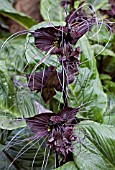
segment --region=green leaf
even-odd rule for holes
[[[107,97],[103,90],[99,77],[99,76],[96,65],[96,61],[94,57],[94,53],[90,46],[88,41],[86,37],[84,35],[79,41],[78,45],[79,45],[82,52],[82,53],[80,56],[80,62],[81,64],[79,66],[79,73],[76,78],[76,79],[72,85],[70,85],[70,88],[73,94],[70,98],[71,98],[71,106],[74,107],[84,104],[84,108],[83,106],[81,110],[81,115],[86,118],[101,122],[103,119],[103,117],[102,116],[106,109],[107,105]],[[74,95],[74,99],[73,97]],[[75,99],[76,97],[76,101]],[[83,112],[85,113],[82,113]]]
[[[58,168],[55,169],[57,170],[78,170],[78,169],[75,164],[75,163],[71,161],[72,162],[67,162],[67,163]]]
[[[96,0],[85,0],[92,5],[95,9],[96,10],[100,9],[101,8],[107,4],[108,2],[108,0],[102,0],[104,1]]]
[[[16,98],[17,102],[16,104],[18,112],[19,110],[20,115],[22,115],[27,118],[27,117],[31,117],[35,116],[37,112],[36,111],[35,102],[37,99],[37,97],[32,93],[28,90],[21,90],[18,92],[17,93]]]
[[[99,76],[101,81],[102,80],[111,80],[112,79],[111,76],[110,76],[106,74],[100,74]]]
[[[105,80],[104,83],[104,87],[106,87],[107,91],[114,92],[115,94],[115,82],[113,82],[109,80]]]
[[[1,120],[0,124],[0,128],[5,129],[11,130],[14,129],[21,127],[25,127],[26,125],[25,121],[23,120],[17,120],[17,118],[27,117],[31,117],[35,115],[36,113],[36,109],[35,102],[37,99],[30,91],[27,87],[27,83],[26,78],[21,74],[25,74],[24,72],[22,73],[26,64],[26,61],[24,53],[25,51],[25,47],[24,49],[25,42],[24,38],[18,38],[11,41],[13,42],[8,43],[6,47],[1,51],[0,58],[0,120]]]
[[[40,9],[41,14],[44,20],[51,21],[64,21],[64,17],[63,13],[64,15],[64,11],[63,9],[60,5],[61,0],[54,0],[56,1],[50,0],[41,0]]]
[[[112,35],[111,30],[109,30],[107,26],[102,24],[103,25],[99,24],[101,25],[96,26],[98,25],[93,25],[91,29],[87,34],[88,38],[93,41],[99,43],[107,43],[105,45],[111,41],[112,41],[113,37],[113,33]]]
[[[5,149],[6,145],[4,145],[0,144],[0,155],[1,153],[4,149]]]
[[[44,158],[45,149],[46,145],[45,143],[45,139],[41,139],[40,141],[36,140],[29,140],[24,142],[23,140],[28,139],[28,138],[33,136],[33,134],[31,134],[29,130],[25,129],[20,129],[12,131],[12,132],[7,139],[5,143],[7,148],[9,148],[8,150],[6,149],[7,152],[6,153],[8,154],[12,161],[9,162],[8,160],[8,157],[5,157],[4,163],[5,165],[5,162],[8,162],[8,163],[4,169],[5,170],[7,170],[13,160],[15,159],[15,161],[14,165],[17,165],[18,168],[16,169],[21,169],[28,170],[32,168],[32,163],[34,159],[34,158],[36,154],[36,158],[35,160],[33,169],[36,170],[41,170],[42,165]],[[54,167],[54,154],[53,156],[51,150],[50,152],[50,156],[48,157],[47,158],[49,149],[48,151],[48,148],[47,151],[45,155],[45,159],[49,159],[48,160],[48,162],[45,160],[44,167],[46,162],[47,164],[46,169],[49,170],[53,169]],[[18,158],[16,159],[17,154],[18,154]],[[37,152],[38,148],[39,150],[37,154]],[[11,144],[13,144],[12,148],[11,145]],[[1,166],[1,162],[0,161],[0,166]],[[9,144],[10,141],[10,145]],[[10,148],[8,147],[10,146]],[[39,148],[40,146],[40,150]],[[11,167],[10,169],[12,169]],[[1,167],[0,168],[1,170]]]
[[[105,56],[111,56],[115,57],[115,53],[112,51],[108,49],[103,46],[98,44],[95,44],[91,46],[93,49],[95,54],[98,55],[99,54]]]
[[[12,6],[10,2],[7,0],[2,1],[4,0],[0,0],[0,14],[1,14],[12,19],[21,25],[25,28],[27,29],[36,24],[36,21],[35,21],[30,17],[21,12],[16,11]]]
[[[8,167],[10,163],[10,161],[4,153],[1,153],[0,156],[0,169],[3,170],[7,170]],[[11,168],[13,170],[18,170],[15,168],[16,167],[12,165]]]
[[[111,115],[112,117],[115,113],[115,93],[113,92],[108,92],[107,90],[108,104],[107,109],[104,115],[104,119],[106,115],[107,117],[108,115],[108,119]]]
[[[16,129],[20,127],[25,127],[26,126],[26,122],[22,119],[20,120],[19,121],[15,115],[14,117],[12,112],[12,114],[8,112],[4,113],[5,112],[5,108],[3,111],[3,112],[0,113],[0,121],[1,119],[0,123],[0,127],[1,129],[10,130]]]
[[[4,65],[7,67],[8,73],[13,72],[13,74],[17,73],[18,72],[22,72],[22,71],[24,67],[25,64],[26,66],[26,61],[27,63],[25,56],[25,41],[26,43],[25,37],[21,37],[21,35],[19,38],[15,38],[11,41],[9,40],[7,44],[5,46],[3,50],[1,50],[0,57],[1,62],[4,62]],[[5,40],[4,38],[2,41],[2,45]]]
[[[105,115],[103,124],[110,125],[111,125],[115,127],[115,114],[114,114],[110,116],[106,116]],[[114,111],[114,113],[115,113],[115,112]]]
[[[92,121],[84,121],[78,126],[76,126],[75,131],[76,136],[78,141],[74,145],[74,150],[73,152],[74,156],[74,160],[76,164],[80,170],[115,170],[115,131],[115,127],[114,127],[107,125],[100,124]]]

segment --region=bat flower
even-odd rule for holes
[[[80,47],[78,47],[74,50],[72,49],[70,54],[69,55],[68,57],[67,55],[59,58],[59,61],[62,63],[63,62],[64,67],[66,71],[66,73],[69,79],[71,76],[75,77],[73,76],[78,74],[78,66],[80,63],[78,59],[78,57],[81,52],[80,51]]]
[[[35,43],[36,47],[42,51],[46,51],[47,52],[49,51],[50,54],[54,54],[61,55],[61,56],[65,55],[67,49],[72,47],[71,46],[71,45],[75,45],[78,40],[88,31],[93,24],[94,24],[95,20],[93,16],[88,18],[89,17],[85,17],[85,14],[83,10],[82,12],[82,8],[81,6],[78,10],[77,12],[76,9],[73,9],[70,13],[65,19],[66,25],[64,26],[60,26],[41,28],[36,30],[31,34],[33,35],[35,39]]]
[[[37,138],[48,136],[46,139],[47,147],[51,148],[59,154],[63,159],[64,160],[66,160],[67,155],[72,152],[73,147],[71,142],[76,140],[76,136],[73,133],[74,124],[76,123],[76,119],[75,116],[79,109],[80,108],[69,108],[69,107],[62,110],[58,113],[57,114],[53,113],[42,113],[30,118],[25,118],[28,128],[32,131],[36,139]]]
[[[44,101],[46,102],[50,99],[56,94],[55,90],[60,91],[62,91],[62,87],[61,83],[62,83],[63,76],[61,72],[59,73],[57,73],[56,68],[52,66],[49,66],[48,69],[42,70],[44,71],[37,72],[34,74],[30,75],[28,74],[26,75],[28,83],[28,86],[31,91],[34,91],[41,92],[41,95]],[[70,77],[69,79],[69,84],[73,82],[73,79],[72,81]]]
[[[35,43],[36,47],[42,51],[44,51],[49,52],[47,51],[51,50],[50,53],[51,54],[60,54],[61,52],[60,46],[62,37],[63,35],[61,34],[63,34],[59,28],[59,27],[49,27],[45,28],[42,28],[35,30],[36,31],[31,34],[33,35],[35,39]]]

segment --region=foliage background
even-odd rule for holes
[[[29,170],[32,165],[33,158],[39,145],[40,144],[31,145],[35,142],[29,144],[25,143],[18,144],[16,139],[14,140],[15,144],[6,153],[4,148],[8,147],[8,142],[11,141],[12,137],[19,133],[18,142],[32,135],[26,128],[26,124],[23,119],[18,119],[24,117],[32,117],[41,110],[35,103],[40,103],[49,110],[49,106],[44,103],[40,95],[30,92],[27,86],[25,75],[26,73],[30,73],[35,66],[44,55],[33,45],[33,40],[30,35],[22,35],[13,39],[13,37],[2,46],[2,45],[9,36],[18,31],[25,29],[35,30],[37,28],[49,26],[49,18],[53,25],[58,25],[63,24],[63,11],[59,5],[60,0],[53,1],[53,0],[29,1],[31,0],[20,1],[0,0],[0,44],[1,48],[0,55],[0,170],[7,170],[10,164],[10,170],[16,169]],[[85,120],[75,127],[75,132],[78,137],[73,150],[74,161],[67,163],[57,170],[71,169],[86,170],[104,170],[108,169],[115,170],[115,91],[115,44],[114,46],[115,38],[114,21],[115,13],[110,13],[115,10],[114,5],[112,0],[108,2],[107,0],[99,1],[101,0],[87,0],[84,2],[93,4],[96,11],[97,18],[102,19],[108,19],[111,30],[110,32],[103,24],[99,32],[94,36],[93,36],[97,28],[93,27],[91,31],[87,35],[82,37],[76,45],[77,47],[79,44],[82,51],[80,58],[79,74],[73,84],[69,86],[68,92],[69,96],[69,105],[72,107],[76,107],[82,104],[85,104],[83,108],[77,116]],[[41,169],[42,162],[43,162],[45,143],[43,144],[36,158],[34,166],[35,170]],[[37,69],[38,71],[50,64],[56,66],[58,65],[56,56],[52,56],[48,60],[43,62]],[[53,101],[53,108],[55,112],[57,112],[61,94],[58,92]],[[49,170],[54,168],[54,159],[52,153],[49,158],[47,169]],[[25,146],[28,147],[33,146],[22,155],[23,151],[20,150]],[[80,1],[75,1],[75,8],[79,5]],[[11,166],[11,161],[19,156],[19,157]]]

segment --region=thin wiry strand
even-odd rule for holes
[[[99,146],[103,153],[108,157],[108,155],[106,151],[104,149],[99,142],[99,141],[98,137],[96,141],[96,139],[94,139],[93,135],[92,138],[89,137],[91,136],[85,133],[85,138],[86,136],[91,142],[95,142],[96,146]],[[89,139],[89,138],[90,138],[90,139]]]
[[[56,27],[52,24],[52,20],[50,20],[50,14],[49,16],[50,12],[50,11],[53,5],[55,5],[56,7],[56,5],[60,7],[61,9],[60,3],[56,3],[54,0],[54,4],[52,0],[52,3],[48,8],[47,13],[48,22],[50,22],[51,23],[53,27]]]
[[[69,100],[69,97],[70,99],[72,98],[68,96],[70,95],[68,95],[68,90],[71,91],[72,96],[74,97],[74,100],[75,102],[76,100],[76,105],[79,105],[79,108],[82,108],[86,106],[84,105],[90,104],[91,107],[91,103],[95,101],[95,100],[100,100],[98,99],[93,100],[95,99],[92,99],[91,101],[92,94],[94,89],[92,89],[92,92],[88,97],[87,101],[84,102],[85,99],[86,101],[85,94],[85,89],[87,85],[87,83],[86,83],[84,87],[83,86],[83,90],[78,90],[80,91],[82,96],[83,96],[82,99],[83,100],[78,102],[78,100],[77,102],[76,99],[76,98],[69,87],[68,86],[67,94],[66,94]],[[78,81],[80,84],[81,89],[82,89],[82,85],[81,85],[80,81]],[[89,79],[87,79],[87,82],[88,82]],[[61,104],[61,100],[60,98],[60,102]],[[64,89],[63,92],[65,92]],[[63,96],[64,95],[60,96],[63,97]],[[72,100],[71,102],[73,102]],[[85,110],[84,112],[86,112]],[[77,78],[78,80],[78,77]],[[67,82],[67,84],[68,84],[68,83]],[[93,106],[93,105],[92,104],[92,106]],[[58,105],[58,107],[59,107],[59,106]],[[81,111],[80,110],[80,112],[81,112]],[[83,112],[83,111],[82,110],[82,112]]]
[[[50,147],[47,155],[46,162],[44,168],[44,170],[46,169],[48,162],[48,161],[50,154],[50,149],[51,151]]]
[[[64,75],[66,70],[65,69],[62,63],[63,70],[62,68],[63,80],[63,82],[60,81],[60,80],[59,78],[60,84],[62,88],[62,94],[60,99],[60,103],[58,105],[58,109],[60,106],[61,102],[63,98],[63,94],[65,94],[65,98],[67,98],[64,100],[67,100],[68,96],[67,92],[64,87],[64,80],[65,82],[64,78],[65,80],[65,75]],[[63,101],[64,102],[64,106],[65,106],[65,102]]]
[[[36,70],[39,66],[40,65],[41,65],[43,61],[47,58],[50,53],[55,47],[52,47],[47,53],[35,66],[32,70],[30,75],[29,78],[28,82],[30,82],[30,80],[32,76],[32,75]]]
[[[94,56],[96,58],[97,57],[105,50],[109,43],[112,37],[112,31],[110,29],[110,35],[108,37],[108,41],[107,42],[100,52]],[[79,62],[81,63],[78,65],[82,66],[81,65],[86,63],[94,59],[93,56],[92,58],[87,60],[83,62]],[[108,26],[106,25],[103,23],[104,24],[102,25]],[[111,29],[110,26],[109,28]],[[99,23],[101,24],[102,24],[102,23]],[[98,43],[99,45],[99,42]]]
[[[21,156],[27,151],[31,148],[37,143],[40,141],[40,139],[42,139],[43,138],[43,136],[41,138],[38,139],[38,138],[36,138],[31,141],[23,147],[18,153],[12,162],[11,163],[9,166],[7,170],[9,170],[9,168],[12,166],[12,164]],[[26,150],[24,150],[28,145],[30,145],[29,148],[26,149]],[[37,141],[31,145],[30,145],[31,143],[34,142],[36,139]],[[24,150],[24,151],[23,151]],[[22,151],[23,151],[23,152]],[[22,153],[21,152],[22,152]]]
[[[97,35],[99,35],[97,34],[101,31],[102,27],[102,25],[104,24],[99,24],[99,22],[97,18],[96,21],[97,32],[96,32],[91,36],[87,38],[90,39]],[[102,22],[103,23],[103,19]],[[99,28],[99,26],[100,26],[100,27]]]
[[[4,129],[2,133],[0,133],[0,138],[1,138],[3,134],[4,136],[4,133],[8,130]]]
[[[23,131],[26,130],[24,129],[26,128],[22,129],[18,132],[17,133],[17,134],[13,136],[9,142],[8,141],[7,148],[4,150],[7,151],[9,149],[10,145],[15,138]]]
[[[47,135],[39,146],[37,150],[33,159],[31,170],[33,170],[34,166],[34,163],[37,155],[40,149],[48,136],[49,135]]]
[[[42,85],[43,87],[43,83],[45,72],[45,66],[44,66],[42,79]],[[42,93],[42,87],[41,89],[41,95]]]
[[[25,30],[21,31],[15,33],[8,38],[6,40],[1,47],[1,50],[0,51],[1,51],[5,48],[7,44],[15,38],[22,35],[29,33],[29,31]]]
[[[47,146],[45,146],[44,154],[44,158],[42,163],[41,170],[44,170],[44,166],[46,158],[47,150]]]
[[[9,143],[8,144],[8,149],[6,145],[6,147],[5,151],[7,151],[12,147],[18,144],[20,144],[34,139],[35,137],[34,136],[30,137],[27,138],[25,134],[25,137],[23,134],[24,139],[25,138],[27,139],[20,140],[20,135],[19,137],[15,137],[15,139],[14,139]],[[28,127],[23,128],[25,129],[21,129],[24,130]],[[18,142],[14,140],[17,140],[18,138]],[[30,132],[29,136],[31,134]],[[19,130],[19,132],[20,132],[20,131]]]
[[[70,21],[72,17],[73,17],[77,10],[78,10],[79,10],[85,6],[87,6],[89,9],[90,10],[93,11],[94,15],[96,13],[95,9],[93,5],[89,3],[85,3],[83,4],[79,7],[78,8],[76,11],[75,10],[71,16],[68,21]],[[91,7],[91,8],[88,7],[88,5]],[[92,7],[92,10],[91,9]]]
[[[39,53],[44,56],[43,58],[46,56],[46,58],[49,57],[49,59],[51,55],[48,54],[54,49],[50,49],[52,50],[50,51],[45,54],[43,54],[39,49]],[[26,50],[31,49],[32,53],[33,52],[34,57],[36,57],[40,54],[36,54],[32,48],[31,48],[31,44],[30,46],[26,48]],[[33,72],[32,70],[32,75],[33,73],[38,67],[40,65],[34,67],[37,67]],[[47,61],[48,63],[48,58],[45,62],[45,65]],[[42,59],[44,60],[40,63],[42,64],[42,63],[45,59]],[[58,65],[58,60],[56,64]],[[33,59],[34,58],[30,59],[33,60]],[[41,61],[40,59],[39,63]],[[29,39],[28,42],[29,44]],[[50,64],[49,62],[48,64]],[[29,63],[28,62],[28,64],[29,64]]]
[[[63,64],[63,60],[62,63],[62,70],[63,78],[62,87],[62,91],[64,102],[64,108],[65,106],[68,107],[66,106],[68,101],[67,100],[68,96],[67,98],[67,92],[66,87],[67,89],[67,83],[66,85],[67,80],[65,80],[66,78],[65,69]],[[65,81],[66,81],[66,82],[65,83]],[[65,99],[64,100],[64,98],[65,98]]]
[[[11,109],[16,105],[18,104],[16,103],[20,104],[17,102],[22,101],[23,101],[23,96],[24,98],[27,94],[28,97],[28,91],[22,95],[15,100],[14,104],[13,104],[8,108],[9,109],[5,111],[5,113],[10,112]],[[21,117],[23,121],[25,115],[21,115],[23,117]],[[20,90],[19,88],[19,92],[20,94]],[[18,92],[17,93],[18,95]],[[17,119],[18,121],[18,118]],[[16,120],[16,119],[15,118],[15,120]]]
[[[28,145],[35,141],[34,140],[37,140],[35,139],[33,140],[33,141],[31,141],[23,147],[18,153],[14,159],[9,166],[7,170],[9,170],[10,168],[13,164],[21,155],[24,154],[28,149],[30,149],[32,146],[34,146],[38,141],[35,142],[33,145],[30,146],[29,148],[27,148],[27,150],[24,151],[24,152],[22,152],[24,148],[25,149]],[[21,152],[22,152],[22,153]]]
[[[95,57],[96,57],[102,53],[106,48],[109,44],[110,41],[112,37],[112,33],[111,28],[108,24],[104,24],[103,22],[101,23],[102,22],[98,23],[104,25],[109,28],[110,35],[107,42],[104,47]]]

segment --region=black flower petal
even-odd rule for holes
[[[62,91],[62,87],[61,83],[62,83],[63,76],[62,72],[58,73],[57,72],[55,67],[51,66],[49,67],[43,71],[37,72],[35,74],[31,75],[26,75],[28,83],[28,86],[32,92],[33,91],[41,92],[41,96],[42,96],[44,101],[46,102],[50,99],[56,94],[55,90]],[[69,84],[73,82],[72,79],[69,79]]]
[[[33,132],[35,137],[42,137],[46,135],[48,135],[47,139],[46,140],[47,146],[53,149],[59,153],[57,154],[60,154],[64,160],[65,160],[67,156],[71,151],[72,153],[72,143],[70,143],[76,139],[76,137],[73,133],[73,128],[74,126],[73,121],[75,121],[75,116],[78,111],[78,108],[66,108],[56,114],[52,113],[42,113],[30,118],[25,118],[28,128]]]
[[[49,52],[47,51],[51,50],[50,53],[51,54],[55,54],[59,53],[59,55],[62,49],[60,49],[60,42],[64,33],[63,31],[59,29],[60,27],[49,27],[45,28],[42,28],[35,30],[36,31],[31,34],[34,36],[35,40],[35,44],[37,48],[43,51]]]

